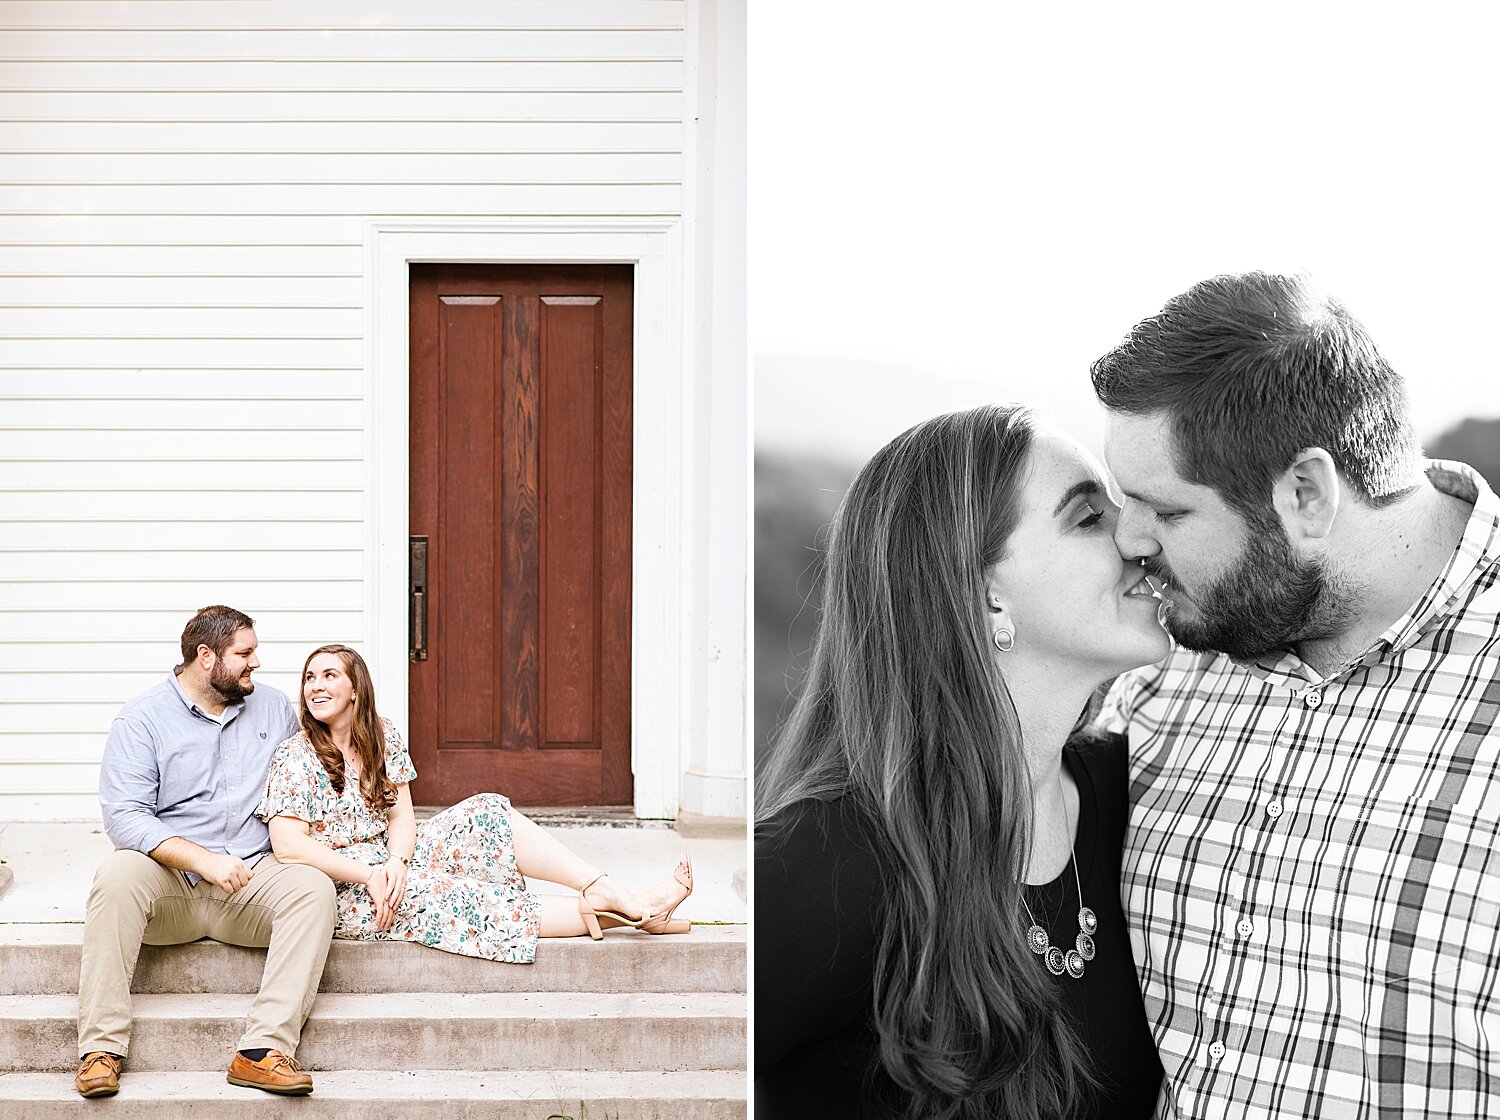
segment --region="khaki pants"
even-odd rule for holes
[[[322,871],[305,865],[280,864],[269,853],[254,865],[250,882],[231,896],[206,878],[191,887],[182,872],[169,869],[135,850],[116,850],[99,865],[89,897],[83,943],[79,996],[79,1054],[102,1050],[127,1055],[131,1028],[130,986],[141,944],[178,945],[206,937],[229,944],[269,948],[262,983],[237,1049],[273,1048],[294,1056],[303,1024],[317,993],[336,917],[334,882]]]

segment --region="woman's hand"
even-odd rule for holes
[[[388,864],[373,868],[366,884],[374,906],[376,929],[380,931],[388,930],[394,922],[395,912],[393,904],[389,900]]]
[[[386,898],[393,910],[399,907],[405,892],[408,874],[407,865],[399,859],[393,858],[385,864],[384,870],[388,889]]]

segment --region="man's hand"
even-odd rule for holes
[[[206,858],[202,860],[198,869],[199,874],[221,887],[230,896],[250,882],[252,870],[243,860],[226,854],[206,853]]]
[[[230,896],[250,882],[252,870],[242,859],[223,853],[210,851],[181,837],[173,836],[163,841],[147,854],[165,867],[196,874],[222,888]]]

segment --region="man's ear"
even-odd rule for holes
[[[196,662],[200,669],[206,673],[210,671],[217,660],[212,650],[206,644],[200,643],[197,649]]]
[[[1326,538],[1332,530],[1342,500],[1342,483],[1331,455],[1320,446],[1299,450],[1291,464],[1274,483],[1272,491],[1273,506],[1292,540],[1320,540]]]

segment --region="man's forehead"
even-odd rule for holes
[[[230,648],[234,650],[253,649],[258,645],[258,640],[253,628],[241,628],[235,632],[231,639]]]
[[[1168,420],[1162,413],[1143,416],[1113,412],[1107,414],[1104,449],[1106,460],[1113,473],[1154,478],[1164,481],[1178,477],[1172,455],[1173,443]]]
[[[1170,419],[1163,412],[1144,417],[1109,412],[1106,423],[1105,459],[1115,483],[1125,495],[1136,500],[1160,506],[1190,506],[1203,511],[1227,508],[1222,496],[1212,486],[1185,478],[1178,470]]]

